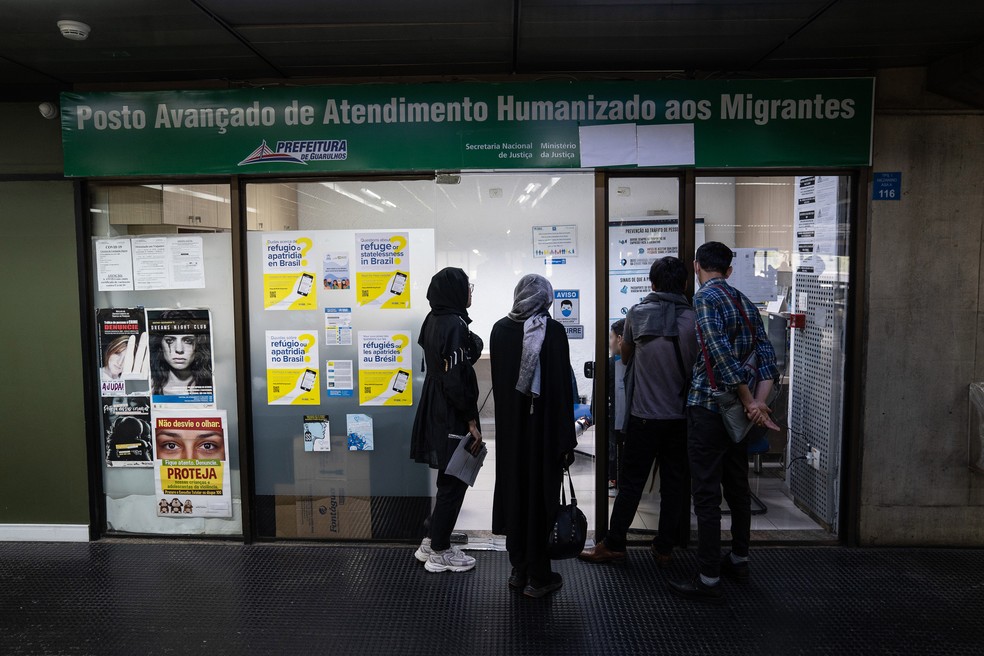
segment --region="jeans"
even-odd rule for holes
[[[748,480],[747,439],[735,445],[728,434],[719,413],[698,406],[688,407],[688,448],[694,505],[698,523],[698,561],[700,574],[714,579],[720,575],[721,543],[720,529],[722,490],[731,512],[732,551],[738,556],[748,556],[751,516],[751,495]]]
[[[460,511],[468,485],[456,477],[448,475],[443,471],[439,471],[437,479],[437,491],[434,509],[430,517],[425,523],[431,540],[431,548],[435,551],[443,551],[450,548],[450,537]]]
[[[689,533],[689,505],[686,419],[666,420],[644,419],[631,415],[622,455],[622,466],[618,492],[612,512],[609,531],[604,541],[608,548],[618,551],[625,549],[627,531],[638,508],[644,486],[654,463],[658,458],[660,479],[660,510],[658,535],[654,542],[659,553],[670,553],[674,546],[686,542],[681,532],[685,529]]]

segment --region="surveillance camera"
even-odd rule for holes
[[[59,112],[57,105],[54,103],[45,101],[39,104],[38,109],[41,115],[46,119],[53,119],[57,117]]]

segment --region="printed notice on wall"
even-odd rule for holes
[[[204,251],[202,237],[198,236],[158,237],[132,238],[132,247],[134,283],[136,290],[190,289],[205,287]]]
[[[263,267],[264,293],[264,309],[269,310],[310,310],[317,308],[317,289],[315,283],[318,271],[313,259],[309,255],[314,243],[311,234],[296,233],[286,237],[264,236]]]
[[[109,399],[104,397],[102,405],[105,440],[106,464],[110,467],[152,467],[153,456],[150,397],[146,396],[133,396]]]
[[[359,391],[360,406],[412,406],[412,371],[410,357],[410,346],[411,342],[409,332],[389,331],[360,331],[358,335],[359,339]]]
[[[320,405],[320,387],[318,379],[318,344],[317,335],[312,331],[266,331],[266,368],[269,405]]]
[[[149,395],[150,363],[148,346],[149,338],[146,328],[145,311],[141,308],[105,308],[96,310],[96,319],[99,344],[99,353],[101,396],[112,397],[138,395]]]
[[[325,384],[328,396],[333,397],[347,398],[354,396],[354,369],[352,360],[328,360],[326,363]]]
[[[616,274],[609,273],[609,320],[613,321],[626,316],[630,308],[641,301],[653,288],[647,272],[641,272],[625,273],[621,272]]]
[[[347,428],[347,446],[350,451],[370,451],[374,450],[373,422],[371,417],[365,414],[346,414]]]
[[[153,424],[155,485],[157,500],[157,515],[163,517],[232,517],[232,498],[228,462],[227,417],[225,409],[201,411],[175,411],[155,413]]]
[[[323,262],[323,285],[325,290],[349,290],[351,287],[351,280],[349,264],[349,254],[346,252],[330,252],[325,254]]]
[[[213,360],[210,311],[206,309],[148,309],[146,313],[149,338],[149,349],[152,402],[155,408],[172,407],[208,407],[214,405]]]
[[[352,344],[352,308],[346,307],[330,307],[325,309],[325,322],[326,346],[346,346]]]
[[[100,239],[95,241],[95,257],[97,273],[98,291],[130,291],[134,289],[132,264],[131,243],[129,239]]]
[[[561,256],[568,257],[577,257],[577,225],[550,225],[548,226],[532,226],[533,242],[533,256],[537,258]]]
[[[330,423],[328,415],[304,415],[303,420],[303,438],[304,450],[307,452],[323,452],[330,451]]]
[[[794,227],[794,267],[796,272],[815,275],[824,274],[829,263],[836,272],[836,264],[834,259],[838,253],[839,189],[838,177],[829,175],[796,176]]]
[[[377,307],[381,309],[410,309],[410,255],[409,232],[375,232],[373,233],[357,233],[355,237],[358,256],[358,267],[356,273],[358,305]]]
[[[611,223],[609,227],[609,271],[645,271],[647,275],[654,260],[667,256],[676,256],[678,251],[679,233],[677,217],[663,219],[658,219],[645,222],[629,222]]]

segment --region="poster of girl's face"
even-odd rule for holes
[[[166,309],[162,310],[147,310],[147,322],[150,338],[149,355],[152,399],[156,407],[187,407],[191,404],[198,405],[210,405],[214,402],[212,342],[210,314],[208,309]]]

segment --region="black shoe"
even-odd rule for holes
[[[737,582],[744,583],[748,583],[750,578],[750,569],[748,561],[737,563],[733,563],[731,559],[731,552],[722,557],[720,565],[720,572],[723,577],[729,578]]]
[[[508,582],[509,587],[513,589],[522,590],[527,584],[527,576],[521,573],[515,568],[513,568],[509,577]]]
[[[560,589],[563,585],[562,577],[559,573],[553,572],[550,576],[549,582],[540,585],[536,585],[531,581],[523,590],[523,595],[532,598],[541,598],[551,593]]]
[[[712,586],[708,586],[701,581],[699,573],[692,580],[683,582],[669,581],[667,583],[670,590],[673,594],[686,599],[716,604],[720,605],[725,603],[725,599],[722,585],[719,583]]]

